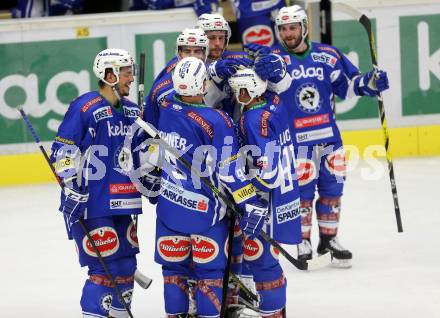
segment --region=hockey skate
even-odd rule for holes
[[[301,243],[297,245],[298,256],[298,260],[303,261],[307,261],[312,259],[312,255],[313,253],[311,244],[310,240],[306,239],[303,239]]]
[[[340,244],[337,237],[321,236],[317,251],[319,255],[325,254],[326,252],[330,252],[332,257],[332,266],[340,268],[349,268],[353,265],[351,263],[352,257],[352,253]]]

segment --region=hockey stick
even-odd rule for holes
[[[128,314],[129,314],[130,318],[133,318],[131,311],[124,299],[120,290],[108,268],[102,256],[93,239],[85,226],[83,218],[79,218],[78,222],[83,231],[87,237],[93,249],[97,256],[99,261],[105,272],[107,276],[111,282],[116,292],[116,293]],[[33,138],[39,147],[45,159],[56,179],[62,190],[63,190],[65,186],[62,181],[57,175],[54,167],[50,161],[50,159],[39,138],[30,121],[28,117],[21,106],[17,108],[23,119]]]
[[[157,129],[139,118],[137,118],[136,123],[153,138],[157,140],[185,166],[186,168],[199,177],[202,182],[219,198],[238,216],[239,214],[233,202],[228,197],[212,184],[208,178],[201,176],[199,171],[198,171],[184,158],[180,156],[179,152],[175,149],[159,136]],[[259,234],[262,238],[274,247],[278,249],[281,255],[282,255],[293,265],[300,270],[311,270],[325,267],[331,263],[331,255],[328,253],[308,261],[301,261],[291,256],[279,243],[274,240],[263,231],[262,230]]]
[[[140,116],[142,119],[144,109],[143,105],[144,101],[144,82],[145,62],[145,53],[141,51],[140,58],[140,64],[138,80],[138,104],[140,108]],[[134,218],[134,225],[137,233],[138,218],[138,214],[135,214],[133,220]]]
[[[222,300],[220,314],[220,318],[225,318],[227,306],[227,294],[229,281],[230,271],[232,258],[233,242],[234,237],[235,219],[236,221],[235,215],[232,211],[229,216],[230,218],[229,222],[230,221],[228,237],[228,254],[226,266],[224,271],[222,291]]]
[[[396,219],[398,232],[403,232],[400,210],[398,199],[396,183],[395,179],[391,153],[389,149],[389,137],[382,94],[380,92],[377,97],[379,114],[385,143],[386,157],[387,158],[389,175]],[[368,35],[369,44],[371,59],[374,70],[378,70],[377,56],[374,35],[372,31],[370,19],[368,17],[349,5],[342,3],[333,3],[334,8],[339,10],[345,13],[361,23]]]

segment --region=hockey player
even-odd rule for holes
[[[61,194],[61,202],[59,210],[63,213],[69,238],[75,242],[81,266],[87,266],[89,277],[86,281],[82,292],[81,303],[83,317],[110,317],[121,318],[129,316],[100,263],[94,249],[78,222],[79,218],[84,218],[84,223],[100,252],[112,276],[118,285],[125,301],[129,306],[133,290],[133,276],[136,269],[136,255],[139,251],[136,233],[130,214],[141,214],[141,196],[127,174],[134,164],[138,161],[124,145],[124,137],[131,135],[131,125],[140,113],[139,107],[126,99],[134,76],[134,60],[127,51],[119,49],[105,49],[97,55],[93,64],[93,72],[99,80],[99,90],[86,93],[80,96],[71,103],[60,126],[53,144],[51,157],[56,171],[65,186]]]
[[[164,101],[167,96],[173,92],[172,73],[178,61],[183,58],[193,56],[205,61],[208,54],[208,39],[203,30],[196,28],[187,28],[182,31],[177,38],[176,43],[176,55],[170,60],[162,71],[157,75],[148,95],[145,100],[145,110],[144,117],[146,121],[157,127],[159,116],[159,110],[160,104]]]
[[[157,202],[156,241],[155,261],[162,265],[164,280],[164,293],[165,309],[168,317],[188,317],[188,287],[186,277],[194,275],[198,284],[195,297],[198,317],[218,317],[222,300],[222,281],[226,260],[228,225],[225,215],[226,205],[204,184],[175,157],[167,155],[165,150],[166,162],[162,168],[161,183],[161,194]],[[227,191],[244,213],[240,223],[245,232],[254,237],[261,229],[268,208],[256,197],[254,187],[242,178],[244,171],[237,164],[238,144],[232,121],[225,113],[203,104],[206,76],[206,67],[202,61],[192,56],[178,61],[173,74],[173,83],[176,94],[167,98],[161,105],[159,123],[160,136],[183,154],[181,156],[202,172],[216,187]]]
[[[210,77],[215,84],[210,86],[209,91],[205,99],[208,103],[227,112],[232,118],[237,119],[240,114],[233,112],[237,109],[235,106],[235,101],[228,85],[227,79],[236,72],[237,68],[241,65],[247,67],[253,64],[249,59],[249,55],[244,52],[236,52],[228,51],[227,48],[231,35],[231,31],[228,22],[219,14],[202,14],[198,20],[197,25],[204,30],[209,40],[209,50],[208,61]],[[279,93],[287,89],[291,81],[290,75],[286,73],[284,61],[280,57],[270,53],[258,57],[255,63],[259,70],[264,70],[264,79],[269,81],[268,86],[271,91]]]
[[[308,39],[308,21],[306,13],[300,6],[294,5],[280,10],[276,18],[276,24],[279,42],[272,48],[272,52],[281,55],[286,62],[288,71],[292,76],[293,80],[289,89],[281,94],[282,101],[287,105],[293,134],[292,138],[296,146],[296,152],[301,199],[302,231],[303,242],[298,246],[298,257],[302,260],[312,259],[311,233],[313,204],[316,188],[319,195],[315,205],[319,228],[320,239],[317,250],[320,255],[330,250],[336,266],[351,267],[352,253],[339,243],[337,236],[345,175],[345,157],[340,133],[335,121],[334,106],[335,106],[334,95],[344,99],[354,96],[367,96],[374,97],[389,87],[387,73],[381,70],[374,70],[362,75],[358,70],[339,49],[329,45],[312,42]]]
[[[229,84],[243,109],[243,113],[238,124],[239,138],[242,145],[250,150],[246,155],[248,163],[248,177],[257,190],[257,194],[269,201],[269,213],[265,226],[265,232],[278,242],[288,244],[297,244],[301,242],[300,204],[299,189],[295,171],[294,149],[288,121],[287,110],[277,95],[271,94],[266,94],[267,82],[262,80],[252,69],[241,69],[229,78]],[[256,285],[256,289],[260,296],[260,311],[263,317],[281,318],[285,317],[286,295],[286,282],[278,258],[277,251],[259,236],[254,239],[247,238],[245,242],[243,271],[242,278],[246,286],[252,286],[252,275]]]

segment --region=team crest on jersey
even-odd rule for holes
[[[131,171],[133,167],[133,159],[132,154],[129,148],[126,147],[121,144],[115,153],[114,162],[115,169],[119,172],[123,174],[125,174]]]
[[[306,113],[315,113],[319,111],[322,103],[319,92],[316,86],[312,83],[305,83],[297,88],[296,93],[296,98],[297,104],[299,109]]]
[[[263,251],[263,245],[261,241],[257,238],[255,238],[251,240],[247,238],[245,241],[244,246],[244,259],[247,261],[254,261],[256,260],[262,255]]]
[[[129,289],[125,291],[122,294],[122,296],[127,304],[130,304],[132,300],[133,290],[134,289]]]
[[[179,262],[185,260],[190,254],[191,249],[191,245],[190,238],[185,236],[166,236],[162,237],[159,237],[157,241],[157,250],[159,254],[165,261],[172,262]]]
[[[201,264],[207,263],[213,260],[217,257],[219,251],[219,247],[216,241],[208,237],[199,235],[191,235],[192,253],[193,258],[194,262]]]
[[[100,306],[102,310],[108,312],[110,309],[112,301],[112,293],[107,293],[103,295],[102,295],[100,299]]]
[[[94,230],[90,231],[90,235],[100,253],[104,257],[106,257],[114,254],[118,251],[119,247],[119,240],[116,231],[111,227],[101,227]],[[84,236],[82,245],[84,252],[93,257],[97,257],[97,255],[94,248],[90,242],[87,236]]]
[[[272,30],[269,26],[265,25],[255,25],[248,28],[244,31],[242,36],[243,42],[243,44],[256,43],[262,45],[269,46],[273,45],[274,41],[274,36]]]

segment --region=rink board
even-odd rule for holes
[[[175,53],[175,37],[183,28],[193,26],[196,18],[192,9],[184,9],[162,12],[132,12],[22,20],[0,22],[0,59],[7,61],[0,70],[0,150],[0,185],[51,181],[51,177],[28,132],[15,108],[19,105],[23,105],[34,127],[48,150],[70,101],[80,94],[97,88],[96,79],[92,73],[91,64],[96,52],[107,47],[122,47],[138,57],[141,51],[146,51],[146,91],[150,87],[153,79]],[[390,136],[391,153],[395,157],[440,155],[440,107],[440,37],[440,4],[430,1],[396,6],[358,3],[358,8],[371,18],[376,39],[379,65],[386,69],[389,75],[391,87],[383,96]],[[370,145],[383,145],[384,141],[377,110],[377,101],[367,98],[353,98],[345,101],[337,100],[336,113],[349,153],[357,152],[360,157],[381,156],[380,146],[371,149]],[[334,12],[333,32],[335,45],[342,50],[363,73],[371,68],[367,37],[360,24],[339,12]],[[131,90],[130,99],[135,101],[137,94],[135,82]]]

